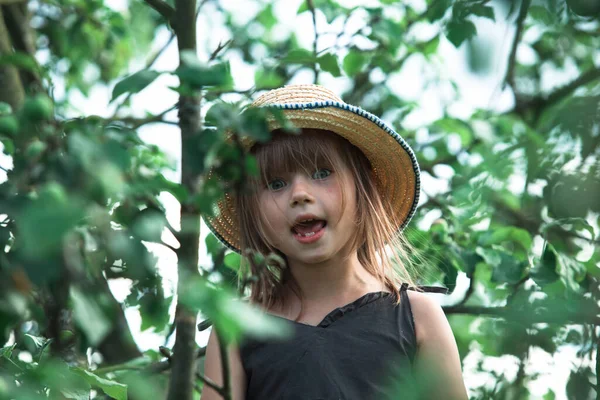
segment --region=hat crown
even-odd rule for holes
[[[260,107],[278,104],[297,104],[310,103],[320,101],[331,101],[343,103],[341,102],[343,101],[330,90],[318,85],[307,84],[303,85],[291,85],[269,91],[258,97],[252,104],[253,107]]]

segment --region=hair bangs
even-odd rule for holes
[[[267,145],[258,145],[253,151],[256,157],[260,173],[264,181],[282,174],[287,174],[302,171],[309,173],[313,172],[318,168],[331,168],[335,169],[344,161],[339,157],[341,145],[338,136],[327,131],[312,129],[303,129],[299,135],[276,130],[272,132],[272,139]]]

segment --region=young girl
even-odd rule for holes
[[[415,286],[406,245],[399,234],[415,213],[420,189],[419,169],[414,153],[402,138],[379,119],[359,108],[344,103],[329,90],[315,85],[286,86],[264,94],[253,103],[253,107],[270,107],[283,110],[288,120],[301,131],[299,135],[282,132],[277,122],[271,121],[273,136],[269,144],[255,144],[250,150],[257,158],[260,174],[253,184],[254,190],[237,198],[229,194],[220,205],[220,216],[207,221],[216,236],[234,251],[249,248],[266,255],[274,251],[287,262],[279,269],[252,272],[260,277],[251,287],[251,301],[276,317],[287,320],[294,328],[294,336],[287,341],[245,340],[240,346],[229,346],[230,376],[234,400],[302,399],[351,400],[382,399],[467,399],[457,348],[451,329],[440,306]],[[218,341],[213,331],[209,340],[206,356],[205,375],[219,385],[223,383]],[[222,399],[219,394],[205,385],[201,400]]]

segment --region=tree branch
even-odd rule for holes
[[[18,71],[13,65],[0,66],[0,86],[3,90],[0,90],[0,101],[10,104],[14,110],[18,110],[21,106],[24,100],[25,94],[24,88]],[[3,7],[0,7],[0,56],[12,53],[12,45],[10,36],[4,20]]]
[[[213,389],[213,390],[219,394],[224,398],[225,398],[225,396],[224,389],[218,385],[209,378],[198,373],[197,372],[196,377],[196,378],[202,380],[204,383],[206,385]]]
[[[446,314],[469,314],[479,316],[485,316],[502,318],[506,320],[528,324],[538,323],[585,324],[600,324],[600,317],[592,314],[589,310],[586,312],[581,311],[576,313],[572,312],[561,315],[553,310],[547,310],[543,312],[536,312],[536,310],[528,309],[526,313],[516,309],[507,307],[462,306],[448,306],[442,307]]]
[[[519,43],[521,39],[524,23],[531,0],[521,0],[521,6],[519,14],[517,18],[516,25],[516,30],[513,41],[511,49],[507,66],[507,70],[505,78],[505,83],[507,83],[511,86],[516,98],[517,94],[514,79],[514,72],[516,64],[516,55]]]
[[[170,23],[175,14],[175,9],[163,0],[144,0],[148,5],[154,9],[160,14]]]
[[[178,302],[176,309],[176,338],[174,347],[171,378],[169,383],[168,400],[192,400],[195,388],[196,366],[195,342],[196,324],[196,313],[186,308],[182,303]],[[198,265],[200,234],[200,216],[196,206],[192,204],[183,204],[180,211],[181,232],[177,239],[180,243],[180,247],[177,251],[178,261],[178,298],[182,299],[185,295],[186,282],[199,276]],[[183,148],[195,134],[201,131],[200,112],[200,95],[181,95],[179,101],[179,124],[181,131],[182,174],[181,183],[190,193],[195,193],[195,185],[199,174],[188,167],[192,163],[187,159],[192,155]],[[178,47],[180,54],[184,51],[197,51],[196,34],[196,0],[175,0],[174,24],[178,42]]]
[[[546,99],[542,101],[541,106],[546,107],[551,106],[570,94],[578,88],[587,84],[599,78],[600,78],[600,67],[596,67],[587,71],[581,75],[576,79],[570,83],[558,89],[549,95]]]

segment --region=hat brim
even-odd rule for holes
[[[377,117],[361,108],[335,101],[321,101],[301,104],[270,104],[269,108],[283,109],[287,120],[298,129],[307,128],[328,130],[338,134],[360,149],[371,163],[378,189],[384,200],[390,202],[395,213],[396,220],[400,222],[399,231],[403,230],[410,221],[416,211],[420,193],[420,173],[419,166],[413,151],[403,138]],[[234,194],[228,193],[218,204],[218,215],[213,218],[206,218],[205,221],[213,233],[229,248],[239,253],[240,247],[238,219]],[[282,128],[282,124],[273,117],[268,120],[270,130]]]

